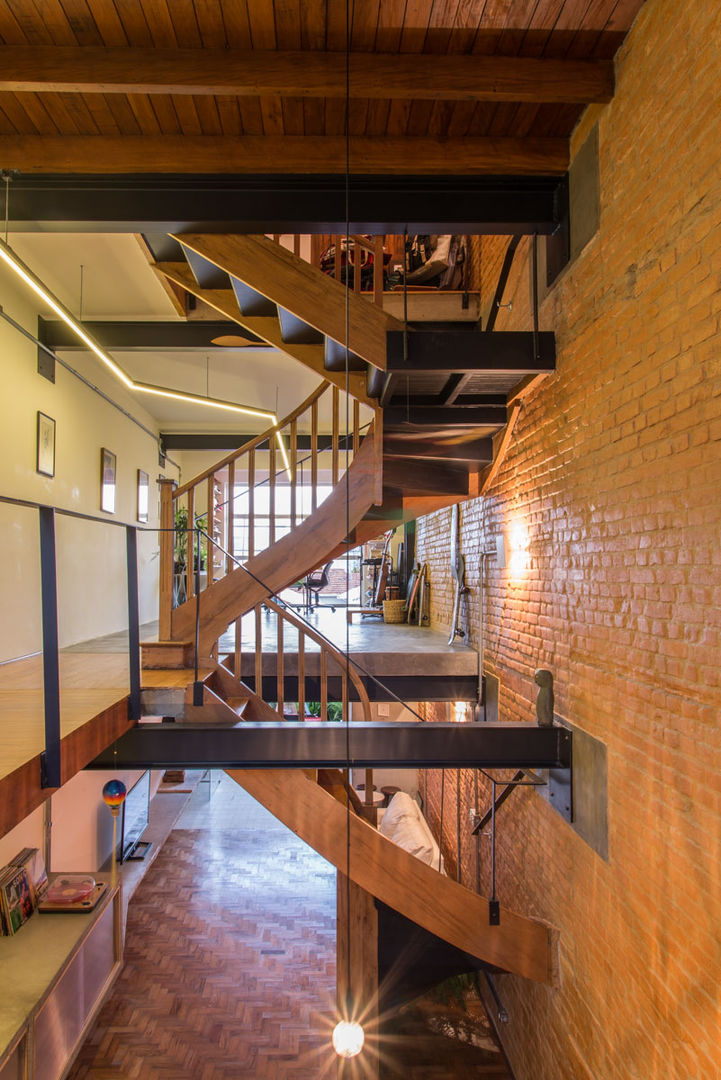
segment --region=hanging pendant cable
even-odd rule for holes
[[[350,342],[350,128],[350,66],[351,24],[351,0],[346,0],[345,98],[345,237],[346,241],[345,348],[346,467],[345,474],[346,500],[346,586],[349,582],[350,526],[350,490],[348,454],[350,368],[349,358]],[[351,1014],[351,896],[350,876],[351,814],[350,795],[348,791],[347,796],[346,832],[346,1020],[355,1019]],[[346,720],[346,756],[348,784],[351,785],[350,740],[350,717],[351,703],[348,699]],[[350,624],[346,617],[346,655],[350,650]],[[346,608],[349,603],[349,591],[346,587]],[[354,266],[354,273],[359,273],[360,267]]]

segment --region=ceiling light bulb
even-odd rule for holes
[[[340,1021],[334,1028],[332,1036],[332,1044],[339,1057],[348,1058],[358,1056],[364,1044],[364,1032],[362,1027],[358,1022]]]

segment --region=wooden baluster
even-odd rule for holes
[[[273,238],[273,241],[278,244],[280,244],[281,234],[272,234]]]
[[[234,521],[235,474],[235,461],[231,461],[228,467],[228,484],[226,505],[227,539],[226,547],[228,552],[226,559],[226,573],[231,572],[235,565],[232,558],[235,552]]]
[[[254,511],[255,503],[254,491],[255,487],[255,451],[253,448],[248,455],[248,478],[247,482],[248,496],[248,558],[253,557],[255,552],[255,515]]]
[[[373,769],[365,769],[365,801],[366,805],[370,806],[374,805],[373,794]]]
[[[240,616],[235,622],[234,664],[233,670],[236,678],[242,679],[242,624],[243,616]]]
[[[380,506],[383,502],[383,410],[377,407],[374,412],[374,443],[373,447],[374,453],[374,494],[373,498],[374,504]]]
[[[290,522],[291,531],[296,527],[297,511],[297,487],[298,453],[297,420],[293,419],[290,425]]]
[[[283,720],[284,706],[284,627],[282,615],[276,614],[277,632],[276,673],[277,693],[276,691],[277,705],[277,710]]]
[[[352,242],[353,262],[353,290],[355,294],[359,296],[361,292],[362,265],[363,251],[359,242],[359,237],[355,237]]]
[[[269,446],[269,546],[273,544],[276,538],[276,523],[275,519],[276,513],[275,509],[276,505],[276,439],[274,434],[270,439]]]
[[[173,491],[176,485],[174,480],[164,478],[159,481],[160,487],[160,534],[159,545],[160,549],[159,580],[159,640],[164,641],[170,640],[173,597],[175,536],[174,531],[174,509]]]
[[[332,239],[335,250],[335,264],[334,275],[336,280],[341,281],[341,235],[334,235]]]
[[[379,235],[374,237],[374,266],[373,289],[373,303],[381,307],[383,303],[383,282],[384,260],[383,252],[384,250],[384,235]]]
[[[207,523],[206,532],[211,539],[208,543],[207,566],[207,584],[210,585],[215,579],[216,551],[215,545],[212,541],[216,540],[215,527],[215,474],[211,473],[207,481]]]
[[[262,675],[263,667],[262,644],[262,607],[259,603],[254,609],[255,615],[255,693],[264,701]]]
[[[354,399],[353,406],[353,440],[352,447],[354,456],[358,453],[360,442],[360,404],[357,399]]]
[[[342,703],[342,719],[344,723],[348,722],[350,718],[350,708],[348,688],[348,680],[347,669],[343,668],[341,671],[341,683],[342,693],[341,697]]]
[[[299,720],[305,720],[305,714],[306,695],[305,684],[305,634],[300,630],[298,630],[298,648],[297,675],[298,685],[297,689],[298,699],[298,712]]]
[[[293,239],[293,252],[296,256],[300,257],[301,251],[301,234],[294,234]]]
[[[195,524],[194,501],[195,489],[191,487],[187,493],[187,523],[186,546],[186,565],[185,569],[186,589],[186,598],[191,599],[195,594]]]
[[[317,499],[318,475],[318,403],[317,400],[313,402],[311,409],[311,511],[315,512],[318,504]]]
[[[337,485],[339,474],[339,409],[340,393],[338,387],[334,386],[332,396],[332,441],[331,445],[332,457],[332,486]]]
[[[327,653],[321,645],[320,658],[320,721],[327,721],[328,690],[327,679]]]

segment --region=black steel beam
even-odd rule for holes
[[[234,176],[159,174],[97,175],[49,174],[41,175],[21,174],[13,179],[9,227],[13,231],[176,233],[181,232],[344,232],[346,227],[345,179],[343,175],[274,175]],[[562,176],[389,176],[357,175],[350,178],[350,233],[383,234],[452,232],[498,234],[550,234],[558,227],[564,212]]]
[[[107,769],[187,767],[290,768],[388,767],[423,768],[453,767],[474,768],[567,768],[571,761],[571,733],[562,727],[542,728],[532,724],[440,723],[325,723],[317,722],[241,723],[232,727],[217,727],[201,722],[197,726],[185,723],[136,725],[94,760],[89,767]]]
[[[464,427],[476,427],[482,425],[505,425],[507,418],[506,406],[496,405],[489,405],[465,407],[432,407],[426,406],[416,407],[411,400],[410,407],[394,406],[384,409],[384,430],[390,432],[391,428],[409,425],[420,427],[443,428]]]
[[[240,338],[249,343],[262,343],[261,339],[234,322],[223,320],[205,321],[201,320],[185,321],[83,321],[83,327],[97,343],[108,350],[119,351],[147,351],[159,349],[181,351],[205,351],[225,347],[212,344],[215,338],[231,336]],[[53,350],[83,350],[87,348],[72,330],[63,321],[39,319],[38,338]]]
[[[371,702],[414,701],[474,701],[477,694],[477,675],[438,675],[384,675],[376,679],[372,676],[360,676]],[[273,701],[277,694],[277,674],[263,675],[261,695],[265,701]],[[305,695],[306,701],[321,701],[321,681],[314,676],[306,675]],[[332,701],[342,701],[343,686],[341,676],[329,676],[327,680],[328,699]],[[298,700],[298,678],[287,674],[284,678],[284,701],[289,702]],[[251,689],[255,691],[254,658],[251,654],[247,671],[243,669],[242,680]],[[349,681],[348,696],[350,701],[359,702],[359,695],[353,683]]]
[[[387,370],[395,373],[418,372],[452,373],[463,372],[492,375],[514,374],[520,376],[555,371],[555,334],[551,331],[538,333],[538,355],[535,355],[535,336],[533,332],[520,331],[487,333],[416,331],[407,335],[407,346],[404,348],[404,331],[388,331],[387,336]]]
[[[38,507],[40,546],[41,606],[43,657],[44,722],[45,748],[41,756],[41,787],[55,788],[61,786],[61,748],[58,617],[56,559],[55,509],[42,506]]]

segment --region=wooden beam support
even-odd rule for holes
[[[50,46],[0,46],[0,90],[16,93],[58,93],[262,96],[287,96],[311,98],[343,98],[346,94],[345,54],[341,52],[270,52],[227,49],[169,49]],[[449,56],[355,53],[350,57],[350,97],[368,99],[471,101],[502,101],[569,104],[608,103],[614,90],[614,68],[611,60],[576,60],[464,55]]]
[[[56,173],[96,174],[100,164],[106,173],[119,174],[166,173],[189,174],[332,174],[344,171],[346,143],[342,136],[272,136],[134,135],[130,136],[80,135],[3,135],[3,167],[29,174]],[[569,161],[568,139],[551,137],[436,137],[352,136],[349,141],[349,165],[352,174],[401,175],[561,175],[567,170]]]

